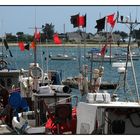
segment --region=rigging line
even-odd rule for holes
[[[87,44],[86,39],[86,26],[84,31],[84,27],[83,29],[83,33],[85,33],[84,38],[84,63],[87,63],[85,62],[86,60],[86,42]]]
[[[130,52],[130,56],[132,68],[133,74],[133,78],[135,83],[136,91],[138,98],[138,103],[139,101],[139,93],[137,85],[136,74],[135,76],[135,71],[133,63],[131,51]]]
[[[130,46],[131,38],[132,24],[130,24],[130,28],[129,39],[127,48],[127,52],[126,63],[124,77],[124,93],[126,90],[126,84],[125,86],[126,80],[126,74],[128,66],[128,61],[130,50]]]
[[[40,45],[41,51],[41,66],[44,72],[44,65],[43,56],[42,52],[43,54],[43,46],[41,44],[41,39],[38,40],[40,40],[39,43],[41,46]]]
[[[65,36],[63,39],[63,45],[64,43],[63,48],[64,48],[63,53],[63,58],[66,53],[65,44]],[[65,31],[66,27],[64,22],[63,27],[64,33],[64,37],[66,33]]]
[[[124,80],[124,92],[126,91],[125,87],[126,88],[125,84],[126,80],[126,74],[128,67],[128,62],[130,54],[130,49],[131,37],[132,33],[131,33],[134,27],[135,26],[131,23],[130,22],[130,27],[126,24],[130,30],[129,35],[129,39],[127,48],[127,52],[126,63],[125,71]],[[130,59],[131,59],[131,58],[130,57]],[[131,62],[132,62],[132,61],[131,60]]]
[[[48,57],[49,53],[49,48],[47,44],[47,46],[46,49],[47,47],[46,53],[46,57],[47,69],[47,73],[48,75],[49,63],[48,65],[49,61],[49,55]],[[46,40],[46,45],[47,43],[47,38]]]
[[[132,60],[132,54],[131,54],[131,50],[130,49],[131,36],[132,35],[131,32],[132,32],[132,30],[134,27],[133,23],[130,24],[129,43],[128,43],[128,49],[127,49],[127,61],[126,62],[125,76],[126,76],[127,64],[128,63],[128,58],[130,56],[130,60],[131,60],[132,72],[133,73],[133,79],[135,84],[136,95],[137,94],[138,102],[139,102],[139,92],[138,92],[137,81],[136,81],[135,69],[134,69],[133,60]],[[125,77],[125,78],[127,78]],[[126,80],[126,79],[125,80]]]

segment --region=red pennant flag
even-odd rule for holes
[[[18,45],[19,45],[20,51],[24,51],[25,47],[24,49],[24,43],[23,42],[19,42]]]
[[[113,22],[115,13],[111,15],[108,15],[107,18],[107,23],[112,23]]]
[[[78,26],[86,27],[86,15],[84,16],[79,16],[78,21]]]
[[[35,37],[35,40],[39,41],[40,39],[40,32],[35,32],[34,39]]]
[[[111,27],[114,28],[116,21],[116,19],[111,23]]]
[[[111,26],[113,28],[115,24],[116,20],[114,20],[114,17],[115,13],[111,15],[108,15],[107,18],[107,24],[108,22]]]
[[[102,57],[103,56],[104,56],[106,52],[106,50],[107,44],[105,44],[102,48],[100,52]]]
[[[54,34],[53,39],[55,44],[62,44],[62,42],[58,36],[58,34]]]
[[[79,16],[79,14],[75,15],[70,17],[72,18],[70,20],[73,25],[74,29],[75,27],[79,27],[82,26],[83,28],[86,27],[86,13],[85,16]]]
[[[33,48],[35,48],[35,43],[36,42],[32,41],[30,47],[31,48],[35,49]]]

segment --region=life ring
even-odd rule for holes
[[[43,77],[43,71],[40,67],[36,66],[32,66],[29,71],[30,75],[33,79],[39,79]]]
[[[7,62],[3,60],[0,60],[0,70],[1,70],[7,67]]]

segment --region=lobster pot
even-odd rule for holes
[[[87,96],[87,102],[92,103],[109,103],[111,101],[110,94],[108,93],[88,93]]]
[[[69,93],[71,91],[69,87],[64,85],[51,85],[51,89],[61,93]]]
[[[86,98],[87,100],[87,102],[92,103],[93,103],[93,94],[95,93],[88,93]]]

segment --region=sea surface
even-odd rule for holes
[[[59,47],[37,47],[37,61],[44,71],[47,71],[47,69],[56,70],[62,72],[62,79],[66,79],[67,77],[71,77],[79,75],[79,61],[78,61],[80,58],[80,67],[84,64],[88,65],[88,69],[90,70],[91,64],[91,62],[83,56],[92,48],[81,48],[77,45],[76,47],[68,47],[66,48],[58,46]],[[9,64],[13,68],[23,69],[27,69],[29,68],[29,64],[34,62],[34,53],[33,49],[23,51],[22,53],[19,48],[20,47],[10,47],[13,57],[9,57],[9,51],[4,50],[5,54],[8,55],[7,60]],[[127,82],[125,83],[125,87],[124,89],[124,84],[123,80],[120,87],[116,92],[121,100],[129,99],[133,100],[134,97],[135,101],[137,98],[132,73],[132,69],[130,66],[127,71]],[[104,68],[104,72],[103,79],[101,80],[114,83],[118,83],[119,79],[119,78],[123,77],[117,72],[117,68],[115,68],[111,66],[113,65],[108,62],[104,62],[103,64]],[[51,60],[48,58],[49,54],[53,55],[62,54],[64,54],[63,53],[74,56],[78,59],[69,61]],[[140,90],[140,60],[136,60],[138,61],[132,61],[134,62],[134,66],[138,87],[139,92]],[[112,48],[112,54],[119,53],[123,53],[128,49],[124,48]],[[80,92],[76,89],[72,89],[72,94],[77,95],[80,97]],[[100,64],[100,62],[93,62],[93,69],[98,67]],[[136,48],[132,50],[138,52],[140,51],[137,47]],[[115,91],[111,90],[110,90],[106,92],[108,92],[111,94]],[[126,90],[131,93],[126,94]],[[109,47],[107,53],[109,54]]]

